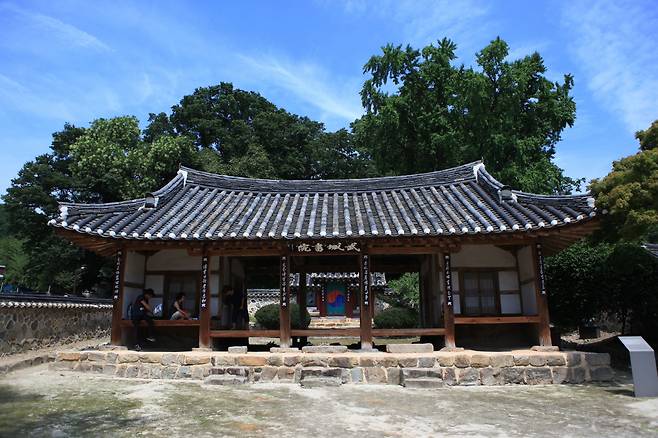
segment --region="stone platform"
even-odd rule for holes
[[[610,381],[613,377],[609,355],[598,353],[518,350],[508,352],[446,351],[419,353],[350,352],[305,352],[289,349],[281,353],[239,353],[195,351],[191,352],[138,352],[126,350],[102,351],[60,351],[51,365],[53,370],[89,372],[124,378],[205,380],[209,384],[232,384],[265,382],[284,383],[300,383],[304,386],[336,386],[344,384],[388,384],[419,388],[435,388],[447,385],[564,384],[577,384],[594,381]]]

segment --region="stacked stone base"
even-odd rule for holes
[[[456,385],[471,386],[475,385],[538,384],[577,384],[594,381],[609,381],[614,377],[608,354],[577,352],[541,352],[528,350],[497,353],[466,351],[455,352],[403,353],[305,353],[301,352],[236,354],[217,352],[196,352],[174,353],[119,351],[105,351],[60,352],[50,367],[55,370],[90,372],[123,378],[204,380],[211,384],[270,383],[300,383],[304,386],[336,386],[344,384],[387,384],[418,388],[431,388]]]

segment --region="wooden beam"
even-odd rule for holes
[[[275,338],[280,335],[280,330],[253,330],[210,330],[210,338],[237,338],[260,337],[268,337]]]
[[[550,324],[548,310],[544,272],[544,264],[541,244],[538,240],[532,248],[536,297],[538,314],[540,319],[538,329],[538,335],[539,345],[544,346],[552,346],[550,328]]]
[[[280,347],[285,348],[291,346],[291,328],[290,305],[290,277],[289,273],[290,263],[290,256],[287,254],[280,257],[280,332],[279,336],[280,340]]]
[[[394,329],[376,329],[375,327],[372,331],[373,336],[383,337],[394,336],[441,336],[445,335],[446,330],[443,328],[416,328]]]
[[[443,296],[444,319],[445,335],[444,342],[446,347],[451,348],[456,347],[455,334],[455,327],[454,305],[452,285],[452,279],[451,258],[450,253],[443,253],[444,283],[444,298]]]
[[[123,247],[116,252],[114,280],[113,283],[113,307],[111,331],[111,345],[121,345],[122,341],[122,334],[121,323],[123,316],[124,290],[125,262],[127,255]]]
[[[360,334],[360,328],[327,328],[325,329],[292,329],[292,336],[307,337],[358,337]]]
[[[365,350],[372,349],[372,332],[371,303],[370,266],[370,256],[366,254],[362,254],[359,258],[359,278],[361,287],[360,300],[360,336],[361,348]]]
[[[200,320],[199,341],[199,348],[210,348],[211,346],[210,332],[211,308],[211,291],[209,278],[210,274],[210,270],[209,266],[210,262],[210,257],[205,247],[201,259],[201,284],[199,322]]]
[[[455,324],[459,325],[476,324],[517,324],[521,323],[534,324],[541,322],[539,316],[501,316],[479,317],[471,317],[457,316],[455,319]]]
[[[196,327],[200,326],[200,320],[153,320],[154,326],[157,327]],[[130,320],[122,320],[119,325],[123,328],[129,328],[133,327],[133,322]],[[147,326],[146,321],[141,321],[140,325]]]

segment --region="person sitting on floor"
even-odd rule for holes
[[[185,299],[185,293],[180,292],[176,297],[174,302],[172,303],[170,311],[171,316],[170,319],[173,320],[182,320],[180,319],[186,320],[190,319],[190,313],[183,308]]]
[[[155,296],[153,289],[144,289],[143,293],[138,296],[135,301],[132,312],[132,320],[135,328],[137,341],[136,349],[141,349],[140,345],[139,326],[142,320],[146,321],[147,325],[147,334],[146,341],[155,342],[155,339],[153,334],[154,328],[152,308],[148,301]]]

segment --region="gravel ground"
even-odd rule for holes
[[[374,437],[479,436],[484,437],[531,436],[591,437],[658,436],[658,399],[634,399],[627,378],[613,385],[561,386],[453,387],[435,390],[414,390],[391,386],[353,385],[336,388],[303,389],[297,385],[249,385],[242,387],[206,387],[197,383],[115,379],[83,374],[50,371],[45,365],[15,372],[0,378],[0,436],[229,436],[328,437],[345,436]]]

